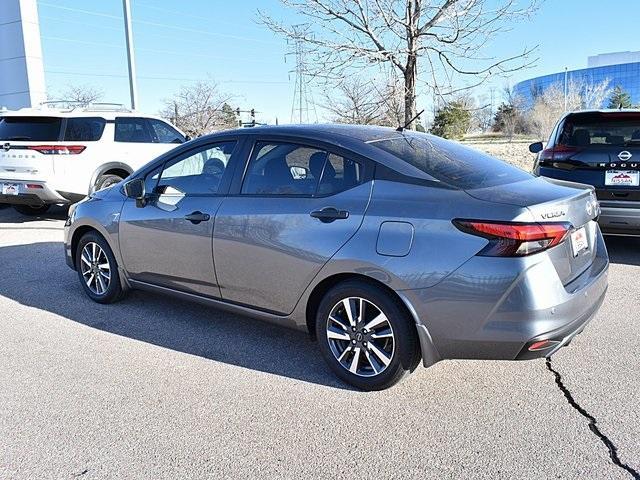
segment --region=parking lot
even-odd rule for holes
[[[553,358],[550,371],[544,360],[524,362],[444,361],[427,370],[421,368],[391,390],[373,393],[356,392],[338,381],[321,360],[317,347],[304,334],[152,294],[135,292],[116,305],[95,305],[82,292],[75,273],[64,264],[62,243],[64,212],[57,210],[42,219],[25,218],[9,208],[0,208],[0,447],[0,478],[198,478],[219,476],[277,478],[322,477],[353,478],[632,478],[640,468],[640,239],[607,238],[611,258],[610,289],[602,309],[583,334]],[[588,415],[596,422],[590,430]]]

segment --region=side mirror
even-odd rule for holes
[[[136,178],[124,184],[124,191],[125,195],[129,198],[135,199],[137,207],[143,207],[146,199],[145,194],[145,185],[144,180],[140,178]]]
[[[543,150],[544,147],[542,142],[536,142],[529,145],[529,151],[534,154],[536,154]]]
[[[192,140],[192,136],[187,134],[186,136],[185,134],[185,141],[188,141]]]

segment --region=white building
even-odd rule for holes
[[[39,24],[36,0],[0,0],[0,108],[15,109],[26,107],[35,106],[46,100],[46,91],[42,53]]]

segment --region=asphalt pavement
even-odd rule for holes
[[[640,239],[606,238],[611,257],[610,288],[602,309],[584,332],[550,362],[443,361],[428,369],[420,368],[393,389],[372,393],[357,392],[336,379],[323,362],[315,344],[305,334],[153,294],[134,292],[116,305],[97,305],[84,296],[76,275],[64,262],[62,244],[64,211],[56,210],[44,218],[25,218],[7,207],[0,211],[0,479],[211,478],[413,478],[428,479],[493,478],[631,479],[640,469]]]

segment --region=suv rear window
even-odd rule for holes
[[[77,118],[68,118],[66,122],[66,126],[64,138],[65,141],[98,141],[101,137],[105,127],[106,122],[105,119],[97,117],[81,117]]]
[[[482,188],[521,181],[533,178],[530,174],[481,152],[441,138],[424,134],[407,132],[400,136],[395,136],[385,139],[369,141],[368,143],[410,164],[438,180],[459,189],[467,189]]]
[[[21,117],[9,116],[0,118],[0,140],[31,141],[59,141],[62,120],[60,118],[50,117]]]
[[[565,120],[558,142],[562,145],[580,147],[604,145],[615,146],[626,146],[634,144],[640,145],[640,113],[625,112],[613,113],[589,113],[569,115]]]

